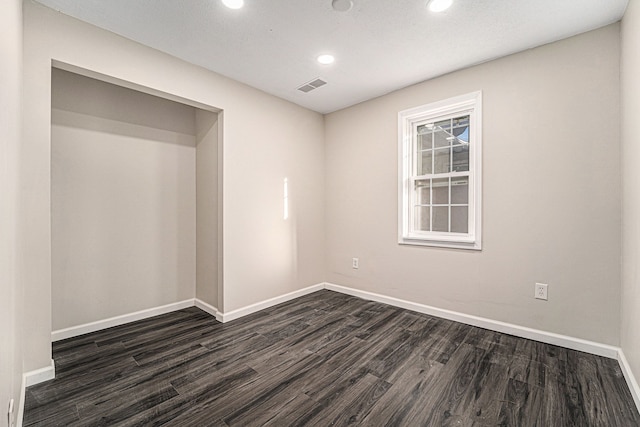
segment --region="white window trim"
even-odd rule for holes
[[[478,250],[482,250],[482,91],[476,91],[471,93],[398,112],[398,171],[399,175],[398,202],[398,242],[402,244]],[[470,227],[469,233],[465,234],[439,232],[409,233],[409,212],[412,190],[410,185],[412,170],[412,146],[413,130],[417,122],[432,121],[441,117],[466,112],[470,113],[469,177],[470,181],[469,208]]]

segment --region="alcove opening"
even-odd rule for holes
[[[112,81],[52,67],[51,102],[51,217],[52,239],[52,328],[54,339],[57,331],[81,330],[83,326],[169,307],[187,305],[197,299],[222,311],[221,269],[221,176],[222,110],[193,103],[178,102],[175,96],[160,97],[158,92],[116,84]]]

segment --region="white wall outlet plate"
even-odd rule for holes
[[[547,300],[548,300],[548,284],[536,283],[535,286],[535,295],[534,295],[536,299]]]
[[[357,258],[352,258],[352,268],[354,269],[358,269],[359,267],[359,259]]]

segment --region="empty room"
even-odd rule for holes
[[[31,426],[557,426],[640,426],[640,167],[640,5],[637,0],[498,1],[446,0],[325,0],[305,1],[195,0],[191,2],[134,0],[6,0],[0,3],[0,232],[0,427]]]

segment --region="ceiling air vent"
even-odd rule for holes
[[[328,83],[319,78],[315,79],[296,88],[300,91],[307,93],[320,87]]]

